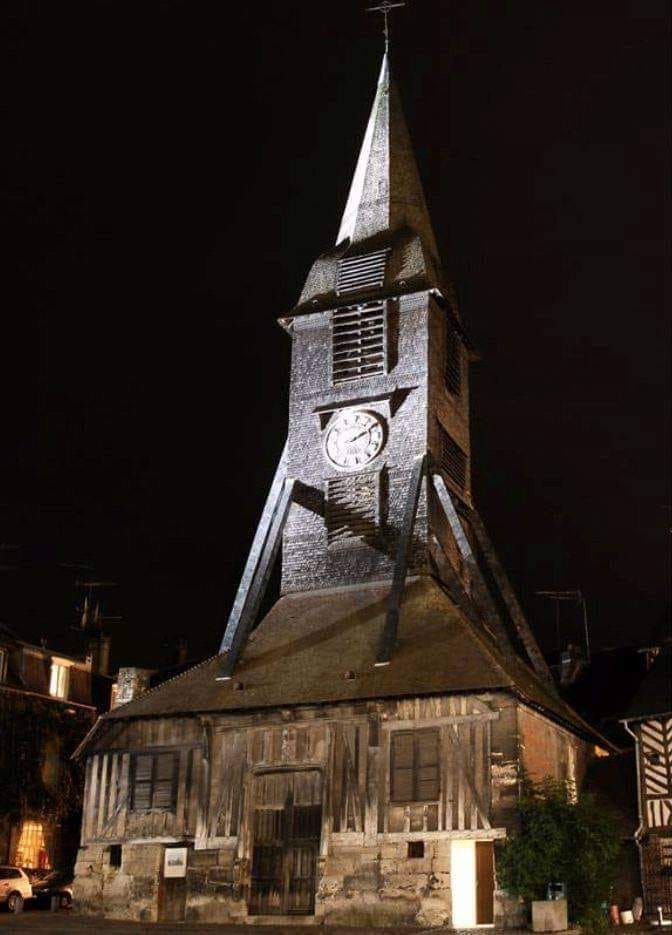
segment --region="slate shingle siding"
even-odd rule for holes
[[[389,303],[390,363],[389,373],[333,387],[330,372],[330,312],[321,312],[297,318],[294,325],[289,428],[289,474],[307,486],[323,492],[325,481],[339,473],[323,456],[323,432],[316,409],[334,402],[335,407],[363,399],[361,406],[379,413],[388,421],[389,433],[382,454],[365,469],[385,469],[384,521],[379,549],[359,543],[351,549],[329,550],[323,516],[299,504],[293,503],[283,539],[282,593],[390,578],[413,462],[429,446],[438,445],[438,434],[433,427],[438,411],[449,428],[456,422],[455,436],[468,448],[468,427],[466,419],[466,372],[464,396],[457,405],[447,395],[443,381],[444,315],[426,291],[405,296]],[[415,528],[411,570],[418,572],[427,570],[426,544],[428,531],[426,486],[423,482]],[[407,394],[391,418],[387,402],[372,399],[397,390],[397,398]],[[307,498],[319,502],[317,494]]]

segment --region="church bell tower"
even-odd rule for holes
[[[282,593],[391,579],[416,462],[429,453],[444,473],[447,486],[466,503],[470,502],[468,400],[468,342],[441,278],[438,251],[400,101],[386,53],[335,247],[319,257],[312,267],[295,310],[281,321],[293,337],[287,467],[300,486],[284,532]],[[441,533],[430,514],[425,477],[421,479],[408,566],[415,573],[428,571],[428,536]]]
[[[401,605],[407,576],[430,576],[449,589],[454,601],[479,621],[487,635],[506,653],[520,647],[547,681],[548,671],[472,503],[469,419],[469,363],[475,354],[444,276],[400,99],[386,51],[335,246],[319,256],[312,266],[296,306],[279,321],[292,338],[288,436],[222,642],[222,679],[229,679],[256,618],[272,566],[282,546],[282,596],[339,588],[361,588],[376,583],[389,583],[388,607],[373,666],[388,666],[394,651]],[[497,581],[510,618],[505,624],[487,584],[490,577]],[[490,556],[490,568],[484,575],[480,564]]]

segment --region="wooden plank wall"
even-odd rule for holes
[[[196,741],[198,736],[193,719],[163,719],[154,721],[139,721],[113,729],[87,761],[81,837],[82,843],[119,841],[135,838],[173,837],[192,836],[196,829],[198,794],[198,783],[200,776],[200,746]],[[179,753],[176,811],[154,810],[136,814],[131,811],[131,759],[134,752],[162,751],[174,750]]]
[[[82,842],[161,838],[195,838],[198,847],[217,847],[238,839],[241,856],[249,844],[248,816],[253,777],[270,770],[319,769],[323,778],[323,843],[332,834],[355,836],[372,845],[380,833],[487,831],[490,827],[491,793],[491,724],[500,716],[495,703],[473,696],[385,701],[288,713],[277,712],[255,715],[164,719],[123,725],[102,738],[87,762]],[[436,728],[440,735],[440,799],[435,802],[394,804],[389,802],[390,735],[394,729]],[[130,809],[132,753],[175,750],[180,756],[175,811],[155,810],[135,813]]]

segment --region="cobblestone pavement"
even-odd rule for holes
[[[254,926],[246,925],[226,926],[219,924],[195,923],[146,923],[103,920],[64,911],[54,913],[44,910],[29,909],[17,915],[0,912],[0,934],[42,932],[52,935],[84,935],[89,932],[95,935],[169,935],[174,932],[178,935],[249,935]],[[269,935],[304,935],[315,930],[313,926],[299,925],[282,925],[276,926],[265,925],[256,927]],[[439,935],[443,930],[420,930],[405,928],[375,929],[376,935],[430,935]],[[328,926],[328,935],[365,935],[366,929],[360,928]],[[450,935],[458,935],[452,929]],[[517,935],[511,931],[505,935]]]
[[[270,935],[308,935],[316,927],[303,925],[229,925],[198,923],[152,923],[130,922],[98,919],[87,916],[79,916],[73,911],[52,912],[30,908],[16,916],[0,910],[0,934],[42,932],[52,935],[122,935],[213,935],[248,935],[254,927]],[[364,935],[368,931],[375,931],[375,935],[475,935],[474,930],[462,932],[449,928],[416,929],[407,927],[381,928],[373,930],[356,927],[329,926],[318,930],[328,935]],[[629,935],[650,935],[654,930],[651,926],[630,926]],[[531,935],[528,930],[507,930],[506,932],[491,930],[492,935]],[[578,929],[556,935],[582,935]]]

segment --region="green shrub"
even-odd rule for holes
[[[526,782],[517,806],[520,829],[502,842],[498,850],[497,866],[499,883],[510,895],[523,897],[527,901],[546,898],[546,889],[549,882],[566,882],[570,920],[591,929],[597,928],[604,915],[599,906],[608,899],[615,877],[620,848],[620,836],[613,814],[596,795],[584,793],[575,798],[569,784],[548,779],[538,784]]]

